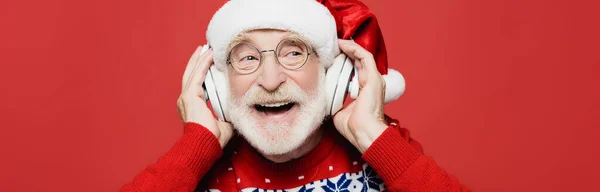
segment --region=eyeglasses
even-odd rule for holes
[[[234,70],[241,74],[250,74],[256,71],[260,66],[265,58],[264,53],[269,52],[274,52],[277,62],[285,68],[291,70],[296,70],[301,68],[307,61],[310,55],[310,50],[306,43],[300,39],[296,38],[286,38],[279,42],[275,50],[260,50],[250,43],[244,42],[235,45],[231,50],[228,56],[227,63],[231,65]]]

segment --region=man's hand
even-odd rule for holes
[[[178,111],[184,123],[190,122],[199,124],[205,127],[217,137],[222,148],[224,147],[231,138],[233,132],[231,124],[226,122],[217,120],[207,106],[204,100],[205,95],[202,85],[206,74],[210,66],[213,62],[213,50],[211,49],[201,54],[202,46],[199,46],[190,59],[185,70],[182,81],[182,92],[177,101]]]
[[[339,47],[346,55],[354,60],[354,65],[358,71],[358,78],[360,89],[359,93],[356,99],[347,106],[334,115],[334,122],[336,129],[363,154],[370,146],[384,131],[387,127],[384,117],[384,110],[385,82],[381,74],[378,72],[374,58],[372,54],[353,41],[339,39]]]

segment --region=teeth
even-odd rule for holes
[[[262,107],[278,107],[289,104],[289,102],[283,102],[281,103],[265,104],[261,104]]]

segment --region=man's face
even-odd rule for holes
[[[257,70],[249,74],[241,74],[230,66],[226,67],[230,91],[229,103],[227,115],[233,125],[246,140],[265,155],[275,155],[284,154],[298,148],[321,124],[326,114],[326,101],[323,82],[324,80],[325,70],[314,52],[309,57],[305,64],[301,68],[294,70],[287,69],[278,63],[274,52],[264,52],[262,58],[258,58],[262,63]],[[290,32],[275,30],[255,30],[245,33],[236,40],[253,44],[259,50],[275,50],[281,40],[296,35]]]

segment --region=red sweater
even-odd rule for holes
[[[184,134],[166,155],[160,158],[157,163],[149,166],[136,177],[133,182],[125,185],[120,191],[259,191],[272,190],[295,191],[440,191],[469,191],[455,177],[448,174],[429,157],[423,155],[421,145],[410,138],[407,130],[399,127],[397,121],[392,120],[389,127],[362,155],[337,132],[329,120],[324,125],[325,133],[317,147],[306,155],[298,159],[283,163],[274,163],[264,158],[240,137],[233,138],[226,148],[222,150],[216,137],[200,124],[188,123],[184,125]]]

